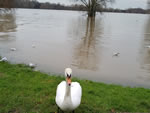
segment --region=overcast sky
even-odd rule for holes
[[[139,8],[145,8],[143,9],[147,8],[147,0],[114,0],[116,1],[111,7],[123,9],[130,8],[134,8],[139,7],[137,8],[141,7]],[[59,3],[69,5],[75,2],[71,2],[71,0],[37,0],[40,2],[44,2]]]

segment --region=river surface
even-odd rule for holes
[[[126,86],[134,86],[141,87],[150,88],[150,48],[146,48],[146,46],[150,45],[150,15],[136,14],[108,13],[98,14],[95,19],[87,17],[85,12],[48,10],[23,9],[19,9],[14,12],[9,14],[0,16],[0,56],[6,56],[10,62],[15,63],[23,63],[27,64],[30,62],[37,64],[36,69],[47,73],[64,74],[64,69],[67,67],[71,67],[73,70],[73,76],[78,78],[113,84],[120,84]],[[18,51],[10,51],[10,48],[16,48]],[[121,53],[117,56],[113,56],[115,52]]]

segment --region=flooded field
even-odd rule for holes
[[[47,73],[64,74],[64,69],[67,67],[71,67],[73,70],[73,76],[78,78],[102,82],[106,83],[110,83],[119,84],[127,86],[132,86],[145,87],[150,88],[150,48],[146,47],[150,45],[150,15],[134,14],[108,13],[98,14],[95,19],[87,17],[85,12],[50,10],[42,10],[20,9],[15,12],[10,14],[0,16],[0,56],[6,56],[10,62],[15,63],[23,63],[27,64],[31,62],[37,65],[36,69]],[[10,51],[10,48],[16,48],[16,51]],[[118,52],[120,54],[113,55]]]

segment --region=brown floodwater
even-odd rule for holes
[[[71,67],[73,70],[73,76],[81,79],[85,79],[90,80],[107,83],[119,84],[127,86],[134,86],[150,88],[150,49],[145,47],[150,45],[150,15],[134,14],[108,13],[98,14],[95,19],[87,17],[85,12],[51,10],[19,9],[14,12],[4,15],[0,15],[0,56],[6,56],[10,62],[15,63],[23,63],[27,64],[30,62],[37,64],[36,69],[48,73],[63,74],[66,67]],[[18,51],[10,51],[10,48],[16,48]],[[121,53],[117,56],[113,56],[115,52]],[[33,46],[34,44],[35,48]]]

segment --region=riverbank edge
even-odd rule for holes
[[[6,113],[10,112],[15,113],[31,113],[29,112],[38,113],[36,112],[42,113],[40,112],[46,113],[53,112],[53,113],[57,111],[57,107],[55,103],[55,97],[57,85],[65,78],[61,76],[51,75],[46,74],[39,71],[34,71],[30,68],[27,66],[23,64],[11,64],[8,62],[0,62],[0,113]],[[118,85],[107,84],[89,81],[90,80],[81,80],[74,78],[73,77],[73,81],[77,81],[81,84],[83,92],[81,105],[79,107],[76,111],[78,113],[88,113],[111,112],[150,112],[150,89],[140,88],[135,88],[125,87]]]

